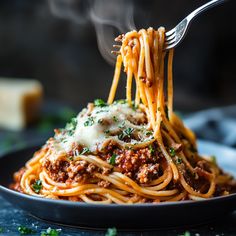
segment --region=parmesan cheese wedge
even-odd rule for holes
[[[42,102],[42,97],[43,91],[42,86],[39,81],[34,80],[18,79],[4,78],[0,78],[0,127],[3,128],[13,130],[20,130],[24,129],[27,125],[37,119],[39,114],[39,110]]]

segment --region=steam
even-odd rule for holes
[[[68,19],[78,24],[85,24],[91,21],[94,25],[97,37],[97,41],[100,52],[106,61],[111,64],[114,64],[114,56],[111,54],[112,46],[114,43],[114,39],[118,34],[135,29],[135,26],[133,18],[133,6],[132,1],[126,0],[64,0],[49,0],[49,5],[51,10],[54,15],[61,18]]]

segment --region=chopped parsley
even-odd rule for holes
[[[90,152],[89,148],[88,147],[84,147],[80,153],[82,155]]]
[[[49,227],[46,231],[42,231],[41,234],[41,236],[59,236],[61,232],[61,229],[53,229]]]
[[[92,126],[94,124],[94,120],[93,117],[89,117],[87,121],[84,122],[84,126]]]
[[[151,155],[153,155],[155,152],[155,150],[152,145],[149,145],[149,150]]]
[[[117,164],[115,163],[117,156],[116,154],[112,154],[112,155],[109,160],[109,164],[113,165]]]
[[[22,235],[26,235],[33,234],[36,232],[30,228],[28,228],[24,226],[19,226],[18,228],[18,232]]]
[[[117,236],[117,229],[115,228],[108,228],[106,233],[105,236]]]
[[[131,138],[132,133],[134,130],[135,129],[130,127],[124,130],[123,131],[122,133],[118,135],[118,137],[121,141],[122,140],[126,138]]]
[[[187,231],[182,235],[178,235],[181,236],[191,236],[190,232],[188,231]]]
[[[134,130],[134,128],[130,128],[130,127],[126,129],[122,132],[129,138],[130,138],[132,133]]]
[[[32,187],[34,191],[34,192],[38,194],[42,188],[42,181],[40,180],[36,180],[34,184],[33,183]]]
[[[104,130],[105,135],[106,134],[109,134],[110,132],[110,130]]]
[[[100,124],[101,124],[103,123],[103,119],[98,119],[98,121],[96,121]]]
[[[101,99],[98,99],[94,100],[94,105],[97,107],[103,107],[108,105],[104,102],[105,101]]]
[[[115,116],[113,116],[113,120],[114,122],[118,122],[118,118]]]
[[[154,132],[149,130],[145,132],[145,135],[148,136],[154,134],[152,133]]]
[[[74,132],[76,128],[77,124],[77,118],[72,118],[70,122],[71,123],[67,123],[65,128],[68,132],[68,133],[70,136],[73,135]]]
[[[172,158],[173,157],[176,155],[175,149],[171,147],[170,146],[169,152]]]
[[[177,157],[176,162],[177,164],[181,164],[183,162],[182,159],[183,158]]]

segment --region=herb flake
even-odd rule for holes
[[[94,124],[94,120],[93,117],[89,117],[87,120],[87,121],[84,122],[84,126],[88,127],[86,126],[92,126]]]
[[[105,236],[117,236],[117,229],[115,228],[108,228],[106,233]]]
[[[37,193],[37,194],[41,191],[42,187],[42,181],[40,180],[36,180],[34,184],[33,183],[32,187],[35,193]]]
[[[113,167],[116,163],[116,161],[117,155],[113,153],[109,160],[109,164],[113,165]]]
[[[84,147],[80,153],[82,155],[90,152],[89,148],[88,147]]]
[[[19,226],[18,228],[18,232],[22,235],[26,235],[33,234],[36,232],[30,228],[23,226]]]
[[[41,236],[59,236],[61,232],[61,229],[53,229],[49,227],[46,231],[42,231],[41,234]]]
[[[155,150],[151,144],[150,143],[149,148],[150,153],[152,156],[155,152]]]
[[[174,148],[170,147],[169,152],[172,158],[173,157],[176,155],[176,152]]]
[[[95,101],[94,99],[94,105],[97,107],[102,107],[107,106],[107,105],[104,100],[100,99],[96,99]]]

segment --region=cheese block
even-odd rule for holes
[[[25,128],[28,124],[34,121],[38,118],[40,108],[42,101],[42,97],[43,91],[42,86],[39,81],[35,80],[18,79],[6,78],[0,78],[0,128],[3,128],[11,130],[21,130]]]

